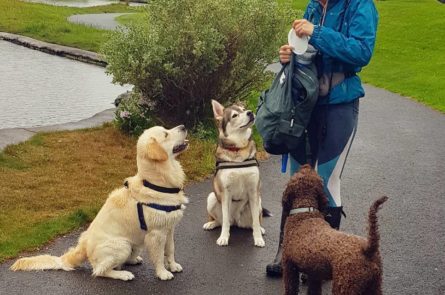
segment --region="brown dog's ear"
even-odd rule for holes
[[[328,206],[328,198],[327,198],[323,188],[323,187],[322,183],[317,189],[318,208],[321,212],[322,211]]]
[[[282,202],[282,206],[284,211],[288,211],[292,208],[289,208],[292,206],[294,190],[291,184],[289,183],[283,193]]]
[[[165,161],[168,159],[168,155],[167,153],[159,143],[153,138],[151,142],[148,144],[147,149],[147,157],[152,160],[157,161]]]

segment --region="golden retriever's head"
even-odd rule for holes
[[[301,167],[299,171],[292,176],[284,192],[282,202],[284,210],[289,210],[301,207],[314,207],[322,211],[328,202],[323,189],[323,184],[322,180],[315,170],[311,168],[311,166],[306,164]]]
[[[151,161],[167,161],[167,160],[175,157],[187,149],[188,145],[188,141],[186,138],[188,130],[182,125],[170,129],[166,129],[160,126],[156,126],[148,129],[139,137],[137,145],[137,156],[139,158]]]

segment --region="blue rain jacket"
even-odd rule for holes
[[[323,13],[323,8],[318,0],[311,0],[306,9],[303,17],[315,25],[313,34],[308,42],[322,53],[321,69],[323,73],[344,72],[347,78],[339,84],[333,87],[328,100],[329,104],[345,103],[364,96],[364,90],[362,86],[361,80],[356,74],[365,66],[369,63],[374,49],[378,20],[378,13],[372,0],[351,0],[345,12],[345,4],[347,0],[329,0],[326,14],[323,26],[321,24]],[[343,26],[341,28],[340,24],[343,13],[345,13]]]

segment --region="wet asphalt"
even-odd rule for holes
[[[382,194],[390,197],[379,214],[381,241],[380,247],[383,259],[384,273],[383,289],[385,294],[422,294],[445,295],[445,119],[444,115],[398,95],[367,85],[367,97],[361,101],[358,131],[343,174],[342,197],[347,217],[342,223],[342,230],[364,236],[367,222],[366,217],[370,204]],[[8,268],[12,260],[0,265],[0,294],[229,294],[282,294],[282,283],[280,279],[270,279],[265,276],[265,266],[274,257],[278,240],[280,198],[288,177],[279,173],[280,159],[273,157],[261,165],[263,205],[276,215],[264,219],[266,248],[254,248],[251,231],[232,229],[229,247],[218,247],[215,242],[219,235],[219,229],[209,232],[202,230],[202,225],[206,220],[206,198],[211,189],[210,180],[191,185],[185,189],[191,200],[184,217],[176,232],[176,258],[185,270],[168,283],[155,278],[152,266],[145,260],[142,265],[125,267],[136,275],[135,279],[130,282],[91,277],[91,269],[87,264],[75,271],[10,272]],[[76,231],[55,241],[40,251],[58,256],[75,243],[80,231]],[[324,286],[324,294],[330,294],[330,286],[328,282]]]

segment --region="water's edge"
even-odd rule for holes
[[[111,108],[98,113],[89,118],[83,119],[78,121],[39,127],[25,128],[17,127],[19,128],[12,128],[0,129],[0,151],[7,146],[13,144],[17,144],[27,140],[37,133],[40,132],[51,132],[67,130],[72,130],[90,128],[101,126],[103,124],[112,121],[114,117],[115,108]]]
[[[80,129],[96,127],[113,120],[114,116],[114,108],[111,108],[98,113],[89,118],[83,119],[79,121],[40,127],[26,128],[12,128],[0,129],[0,151],[8,145],[15,144],[28,140],[30,138],[38,132],[45,132]],[[41,51],[50,54],[68,58],[87,63],[105,67],[107,64],[101,56],[94,52],[79,49],[40,41],[32,38],[20,35],[3,32],[0,32],[0,40],[6,41],[32,49]]]
[[[50,43],[38,40],[25,36],[3,32],[0,32],[0,40],[6,41],[32,49],[44,52],[50,54],[68,58],[79,61],[104,67],[107,65],[106,61],[98,54],[94,52],[66,46]]]

